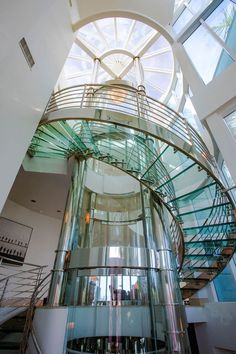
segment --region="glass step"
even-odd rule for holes
[[[226,247],[234,247],[236,243],[236,239],[235,238],[233,239],[215,240],[213,239],[209,240],[205,240],[193,241],[185,242],[185,248],[189,249],[193,248],[197,248],[201,247],[205,249],[207,248]]]
[[[171,182],[180,176],[183,175],[183,174],[197,164],[195,162],[191,164],[186,168],[182,170],[182,171],[175,175],[171,178],[169,179],[165,182],[156,188],[155,191],[159,191],[162,187]]]
[[[197,226],[187,228],[183,228],[184,233],[187,235],[191,235],[199,233],[204,231],[204,233],[208,234],[212,233],[216,234],[217,233],[225,233],[230,231],[232,232],[235,228],[235,223],[233,222],[226,222],[224,223],[207,225]]]
[[[203,214],[199,216],[202,218],[203,218],[207,216],[209,214],[206,212],[214,210],[219,208],[220,209],[224,210],[225,207],[229,207],[231,209],[232,207],[230,203],[228,201],[227,203],[217,204],[219,205],[214,205],[207,207],[202,208],[197,210],[196,209],[191,211],[178,214],[179,215],[177,216],[182,218],[187,216],[190,215]]]

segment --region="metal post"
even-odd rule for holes
[[[84,185],[85,173],[85,168],[86,164],[85,160],[81,161],[75,160],[74,169],[70,189],[68,195],[66,207],[65,212],[59,240],[58,248],[56,252],[56,257],[52,277],[49,294],[49,299],[48,304],[52,306],[58,306],[60,302],[64,273],[64,266],[68,252],[70,251],[72,246],[75,226],[78,222],[78,214],[80,203],[82,197]]]
[[[0,305],[1,307],[2,301],[3,301],[6,290],[8,284],[9,278],[7,278],[5,282],[3,290],[1,296],[0,301]]]
[[[178,282],[177,271],[177,264],[173,255],[169,231],[166,225],[170,224],[168,216],[162,204],[154,202],[150,192],[150,208],[152,216],[153,229],[155,234],[156,244],[158,249],[160,260],[160,269],[159,274],[160,278],[163,304],[166,320],[166,337],[169,344],[169,352],[177,354],[191,353],[187,333],[187,324],[184,305],[182,299]]]
[[[145,246],[158,251],[159,255],[160,268],[156,275],[159,281],[161,287],[160,292],[160,306],[163,310],[165,318],[165,324],[164,331],[168,349],[168,353],[183,354],[189,354],[190,350],[187,333],[187,325],[184,307],[181,296],[177,276],[177,265],[173,256],[172,247],[168,227],[165,226],[170,224],[170,222],[164,207],[161,203],[157,204],[153,199],[150,191],[146,187],[141,187],[144,213],[144,228],[147,240]],[[152,306],[152,299],[150,299],[150,305],[154,308],[150,308],[153,323],[152,326],[154,331],[156,332],[152,334],[158,338],[161,334],[157,330],[156,325],[156,311],[155,306]]]

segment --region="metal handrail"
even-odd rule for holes
[[[19,354],[25,354],[27,349],[29,337],[32,332],[33,332],[33,342],[36,347],[36,351],[37,350],[39,354],[41,351],[35,335],[35,332],[33,330],[33,319],[35,311],[36,306],[39,300],[45,295],[48,290],[48,288],[50,281],[51,272],[50,272],[39,282],[35,288],[30,301],[26,316],[26,320],[24,328],[23,336],[20,348],[20,350]]]
[[[137,117],[147,123],[154,123],[163,128],[167,129],[170,133],[174,134],[188,144],[189,148],[201,155],[203,159],[207,161],[211,166],[215,167],[215,163],[213,158],[204,143],[201,137],[187,121],[180,115],[173,110],[162,103],[146,95],[134,88],[128,86],[116,85],[108,85],[88,84],[86,85],[79,85],[66,88],[52,94],[43,116],[45,120],[50,113],[65,109],[77,108],[82,109],[90,108],[97,109],[104,109],[121,113]]]
[[[26,306],[29,304],[31,297],[34,292],[35,288],[42,278],[44,271],[47,266],[36,265],[31,263],[16,261],[11,258],[5,257],[1,257],[0,260],[1,261],[0,268],[0,307],[21,307]],[[19,271],[18,267],[19,265],[23,267],[23,269]]]

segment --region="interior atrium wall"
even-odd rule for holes
[[[1,174],[0,181],[1,185],[0,194],[0,209],[2,208],[27,149],[33,134],[37,126],[62,67],[72,43],[73,39],[68,8],[68,2],[61,0],[54,0],[49,2],[45,0],[39,1],[24,0],[19,2],[4,1],[1,5],[0,17],[2,41],[0,59],[1,93],[0,103],[1,107],[0,158]],[[31,69],[25,59],[18,42],[24,37],[25,38],[35,63]]]

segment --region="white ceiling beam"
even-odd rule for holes
[[[135,54],[134,52],[134,57],[142,57],[144,54],[158,38],[160,35],[157,31],[153,31],[147,40]],[[132,61],[126,65],[120,73],[120,76],[121,78],[125,76],[129,71],[133,65],[133,61]]]
[[[170,47],[166,47],[152,52],[147,53],[143,55],[142,59],[145,59],[160,55],[168,52],[171,52],[171,48]]]

